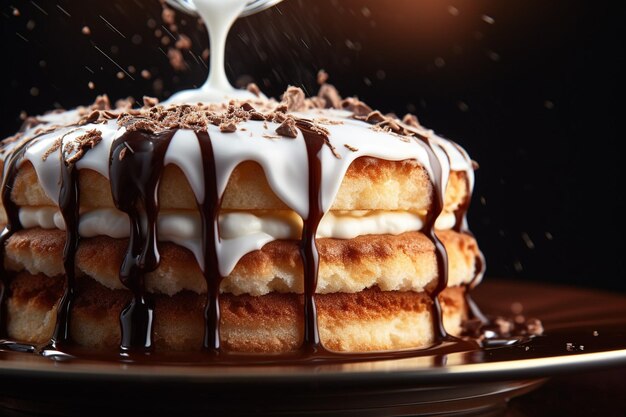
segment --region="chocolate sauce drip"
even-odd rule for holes
[[[219,213],[221,205],[221,196],[217,188],[215,160],[212,144],[208,132],[195,132],[200,145],[202,157],[204,181],[204,200],[198,203],[198,208],[200,212],[202,225],[202,239],[204,263],[204,276],[207,286],[207,302],[204,312],[205,325],[203,346],[208,352],[218,355],[221,349],[220,334],[220,315],[219,292],[220,286],[223,279],[219,269],[219,262],[217,254],[217,245],[219,241]]]
[[[308,196],[309,201],[307,218],[303,220],[303,227],[299,250],[303,267],[304,291],[304,326],[303,341],[301,349],[305,353],[313,355],[325,350],[321,344],[318,326],[318,318],[315,300],[318,279],[319,261],[319,254],[317,249],[316,238],[317,230],[324,213],[322,202],[321,182],[322,174],[321,152],[328,139],[325,134],[314,127],[311,122],[299,119],[296,123],[303,135],[306,146],[308,165]]]
[[[23,228],[19,219],[19,207],[12,201],[11,196],[14,182],[17,175],[19,163],[21,162],[28,147],[32,141],[25,141],[17,146],[9,155],[5,161],[1,195],[2,203],[6,213],[7,222],[4,228],[0,234],[0,337],[5,337],[7,330],[6,315],[6,300],[8,296],[8,273],[4,266],[4,254],[6,242],[16,232]]]
[[[120,348],[123,353],[132,350],[148,352],[153,348],[152,335],[154,307],[153,300],[145,293],[144,286],[145,273],[153,271],[157,268],[160,258],[157,243],[157,218],[159,209],[158,194],[158,187],[163,169],[164,157],[175,131],[171,130],[155,133],[136,130],[125,133],[112,144],[109,163],[111,189],[114,202],[117,208],[128,215],[130,222],[130,230],[129,245],[120,269],[120,280],[133,294],[133,298],[120,314],[121,332],[121,341]]]
[[[66,281],[63,295],[57,305],[57,314],[55,328],[49,344],[49,348],[57,349],[70,342],[70,327],[71,311],[75,296],[76,288],[75,265],[75,255],[80,241],[79,230],[79,202],[80,196],[79,192],[78,171],[74,164],[68,164],[61,146],[59,150],[60,155],[61,183],[58,205],[65,223],[66,233],[66,239],[63,254],[63,261]]]
[[[443,313],[439,298],[439,294],[447,288],[448,278],[448,261],[447,252],[444,246],[436,235],[435,224],[444,207],[443,172],[442,167],[436,155],[428,138],[418,135],[417,139],[422,141],[426,144],[425,148],[427,151],[433,175],[432,181],[433,187],[433,195],[431,207],[427,214],[422,231],[434,244],[438,271],[436,284],[434,288],[426,290],[431,298],[433,304],[432,309],[431,316],[433,327],[435,343],[439,343],[453,339],[448,334],[443,324]]]
[[[485,271],[485,259],[483,254],[478,248],[478,252],[475,258],[475,271],[474,276],[470,282],[465,285],[466,290],[464,296],[466,302],[468,314],[468,319],[473,320],[478,320],[485,325],[490,320],[485,316],[471,297],[471,292],[482,279]],[[467,213],[471,202],[472,194],[472,190],[469,183],[469,178],[466,178],[466,195],[464,200],[459,206],[455,212],[455,224],[453,228],[456,232],[465,234],[473,237],[474,235],[469,228],[467,218]],[[459,147],[456,143],[452,142],[458,149]]]

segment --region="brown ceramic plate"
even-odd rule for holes
[[[626,364],[626,297],[589,290],[492,279],[487,279],[477,290],[474,298],[487,314],[509,314],[512,303],[519,302],[524,306],[524,315],[540,318],[545,326],[545,335],[517,344],[448,355],[343,364],[227,367],[139,364],[98,361],[55,361],[30,354],[0,352],[0,412],[10,415],[114,415],[123,412],[138,415],[353,415],[472,415],[498,412],[506,399],[531,391],[552,375]]]

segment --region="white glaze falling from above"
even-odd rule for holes
[[[205,23],[209,34],[210,44],[210,71],[206,82],[198,89],[187,90],[176,93],[167,101],[170,103],[222,102],[231,99],[249,99],[257,97],[246,90],[235,89],[229,82],[226,76],[224,60],[226,39],[231,26],[245,8],[249,0],[193,0],[198,13]]]

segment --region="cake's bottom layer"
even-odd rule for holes
[[[321,341],[326,348],[335,351],[369,351],[427,347],[433,343],[432,302],[426,293],[383,291],[374,288],[351,294],[345,293],[323,294],[316,296]],[[260,297],[225,294],[221,296],[221,336],[223,347],[230,351],[251,352],[283,352],[297,349],[301,343],[303,323],[302,295],[271,293]],[[63,290],[63,279],[22,273],[11,279],[7,303],[7,327],[9,336],[16,340],[34,343],[43,343],[49,340],[55,324],[57,302]],[[119,315],[130,299],[130,293],[122,290],[111,290],[90,279],[80,279],[78,296],[75,302],[71,319],[71,335],[75,343],[83,346],[114,349],[119,345],[120,337]],[[155,348],[165,350],[199,350],[202,344],[204,329],[203,311],[206,297],[190,292],[183,292],[171,297],[162,295],[155,295],[154,338]],[[444,317],[444,325],[449,333],[458,334],[466,312],[462,286],[445,289],[440,296]]]

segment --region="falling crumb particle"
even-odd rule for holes
[[[34,20],[29,20],[26,25],[27,30],[32,31],[35,27],[36,25]]]
[[[118,71],[120,72],[117,72],[116,77],[121,80],[122,79],[125,77],[124,73],[122,71]]]
[[[522,232],[521,235],[521,237],[528,249],[532,249],[531,250],[535,248],[535,244],[534,243],[530,237],[526,232]]]
[[[499,54],[493,51],[487,51],[487,55],[492,61],[496,62],[500,61],[501,58]]]
[[[130,65],[127,69],[129,73],[134,74],[136,72],[136,68],[134,66]]]
[[[551,241],[552,239],[553,241],[553,236],[550,232],[546,231],[545,234],[546,239]]]
[[[28,113],[26,111],[22,110],[19,115],[20,120],[26,120],[28,116]]]
[[[451,15],[456,17],[457,16],[460,14],[459,9],[454,6],[450,5],[447,8],[448,13]]]
[[[92,90],[95,88],[95,84],[94,83],[90,81],[89,83],[88,81],[88,87],[91,91]]]
[[[371,10],[367,7],[362,7],[361,12],[361,13],[364,17],[369,18],[371,15]]]
[[[555,106],[554,102],[553,102],[550,100],[546,100],[544,103],[544,107],[549,110],[552,110]]]
[[[525,351],[529,351],[530,349],[530,347],[529,346],[525,346]]]
[[[512,313],[516,315],[518,315],[522,313],[523,311],[523,305],[519,302],[513,302],[510,307]]]
[[[599,336],[599,332],[596,330],[594,330],[592,334],[595,338],[596,337]]]
[[[83,35],[87,35],[87,36],[91,34],[91,31],[89,27],[87,26],[83,26],[81,31]]]
[[[575,349],[575,347],[573,343],[569,342],[567,342],[566,345],[566,350],[569,352],[573,352]]]
[[[386,72],[384,70],[380,69],[376,71],[376,78],[380,80],[384,80],[386,77]]]
[[[39,95],[39,89],[36,87],[31,87],[29,92],[31,96],[35,97]]]
[[[442,68],[445,67],[446,63],[444,59],[441,57],[436,57],[434,61],[434,65],[438,68]]]
[[[492,25],[495,23],[495,19],[490,16],[486,15],[482,15],[481,18],[485,23]]]
[[[12,14],[17,17],[20,16],[20,12],[19,9],[15,8],[13,8]]]
[[[580,351],[584,351],[584,347],[585,349],[584,345],[579,345],[579,349]]]
[[[458,101],[457,104],[458,109],[462,112],[466,112],[469,111],[469,105],[463,101]]]
[[[147,69],[146,71],[145,69],[141,71],[141,74],[142,78],[146,79],[150,79],[151,78],[151,74]]]

